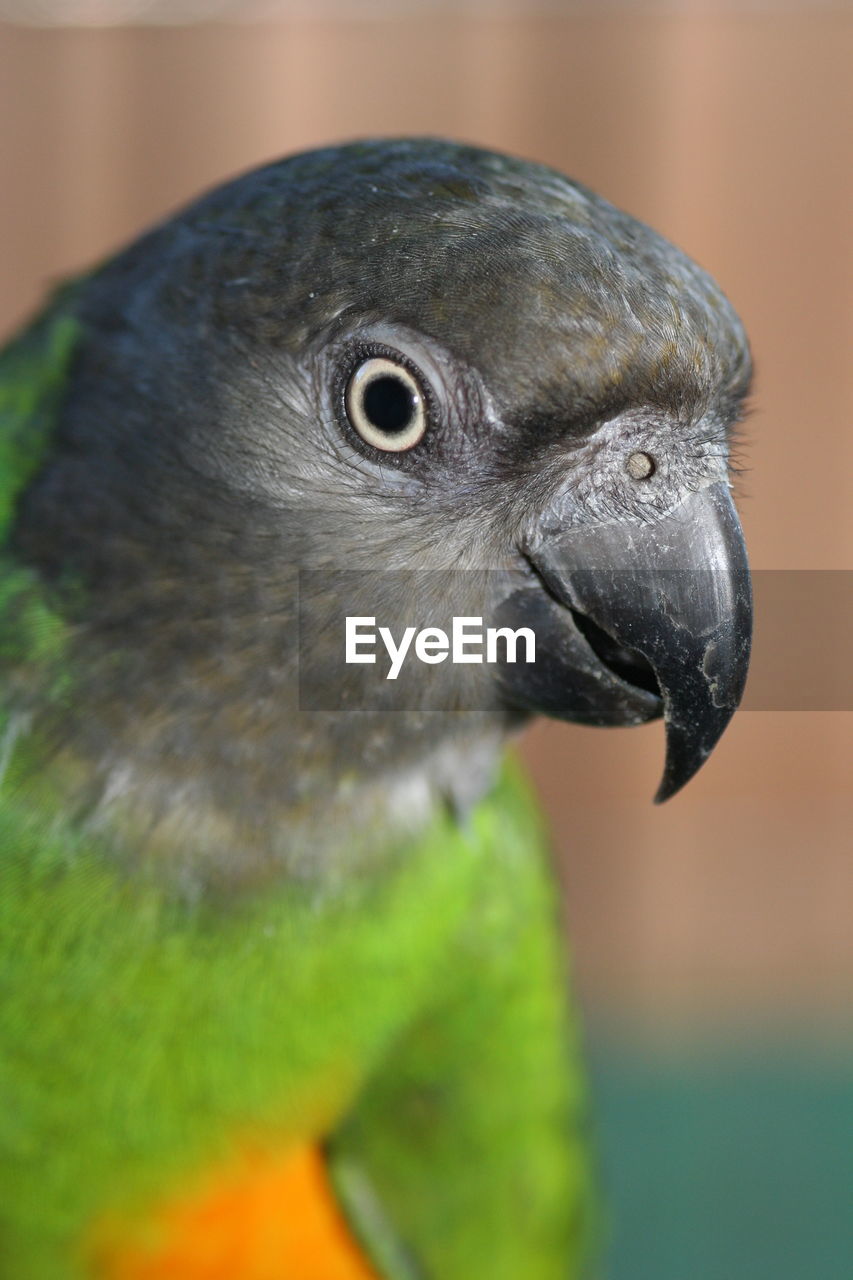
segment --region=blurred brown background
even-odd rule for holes
[[[740,310],[752,337],[758,370],[753,413],[746,426],[741,506],[754,565],[764,568],[853,568],[853,248],[853,10],[815,4],[797,6],[506,6],[498,14],[485,2],[475,8],[411,3],[361,16],[358,4],[320,4],[313,14],[279,4],[272,20],[165,27],[54,29],[0,24],[0,329],[7,332],[33,306],[53,279],[87,265],[208,184],[292,150],[360,134],[446,133],[551,162],[660,229],[713,271]],[[853,967],[853,713],[743,711],[698,779],[663,810],[649,804],[663,763],[660,726],[616,733],[550,725],[536,728],[524,747],[549,809],[561,856],[582,992],[588,1006],[619,1021],[680,1033],[795,1023],[831,1040],[848,1030]],[[71,14],[76,6],[44,3],[41,14]],[[39,8],[8,2],[7,17]]]

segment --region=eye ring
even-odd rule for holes
[[[372,356],[362,361],[349,378],[344,399],[346,413],[351,426],[366,443],[385,452],[404,452],[418,444],[424,435],[428,424],[426,399],[418,380],[406,365],[384,356]]]

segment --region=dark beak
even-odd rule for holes
[[[537,631],[537,661],[534,667],[507,669],[505,690],[519,705],[561,718],[601,724],[632,724],[663,715],[666,726],[666,762],[656,801],[669,799],[697,772],[720,738],[742,696],[748,666],[752,624],[751,586],[742,529],[726,484],[720,481],[692,494],[667,516],[641,523],[622,520],[592,528],[555,529],[536,535],[524,552],[540,584],[536,601],[533,584],[504,603],[515,623],[520,613]]]

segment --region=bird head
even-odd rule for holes
[[[170,701],[207,743],[264,736],[296,772],[310,758],[389,768],[459,732],[459,707],[498,733],[532,712],[599,725],[631,725],[664,716],[668,751],[659,798],[670,796],[692,776],[720,737],[742,694],[749,652],[751,608],[745,549],[728,482],[729,435],[748,389],[751,361],[743,327],[709,275],[661,236],[551,168],[432,139],[363,142],[302,155],[259,169],[215,191],[126,250],[91,279],[78,306],[84,334],[51,468],[35,482],[23,505],[17,538],[31,560],[86,581],[88,633],[134,656],[124,686],[148,692],[151,715]],[[345,665],[342,615],[371,615],[393,631],[434,621],[439,609],[535,631],[537,659],[476,669],[426,666],[411,677],[410,702],[380,677],[348,730],[293,692],[300,664],[331,709],[348,712],[365,669]]]

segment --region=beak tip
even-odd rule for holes
[[[690,779],[695,771],[680,777],[674,776],[667,763],[665,770],[653,799],[653,803],[657,806],[664,804],[680,791]]]
[[[662,781],[653,797],[653,805],[658,806],[664,804],[670,798],[673,793],[666,783]]]
[[[674,779],[665,771],[664,775],[653,798],[653,805],[658,806],[662,805],[671,799],[682,790],[693,775],[692,773],[680,779]]]
[[[705,764],[729,723],[735,710],[736,702],[729,706],[714,708],[713,714],[708,713],[708,706],[694,706],[691,727],[671,720],[669,706],[665,712],[666,734],[666,753],[663,774],[653,801],[657,805],[662,804],[680,792],[695,776]]]

